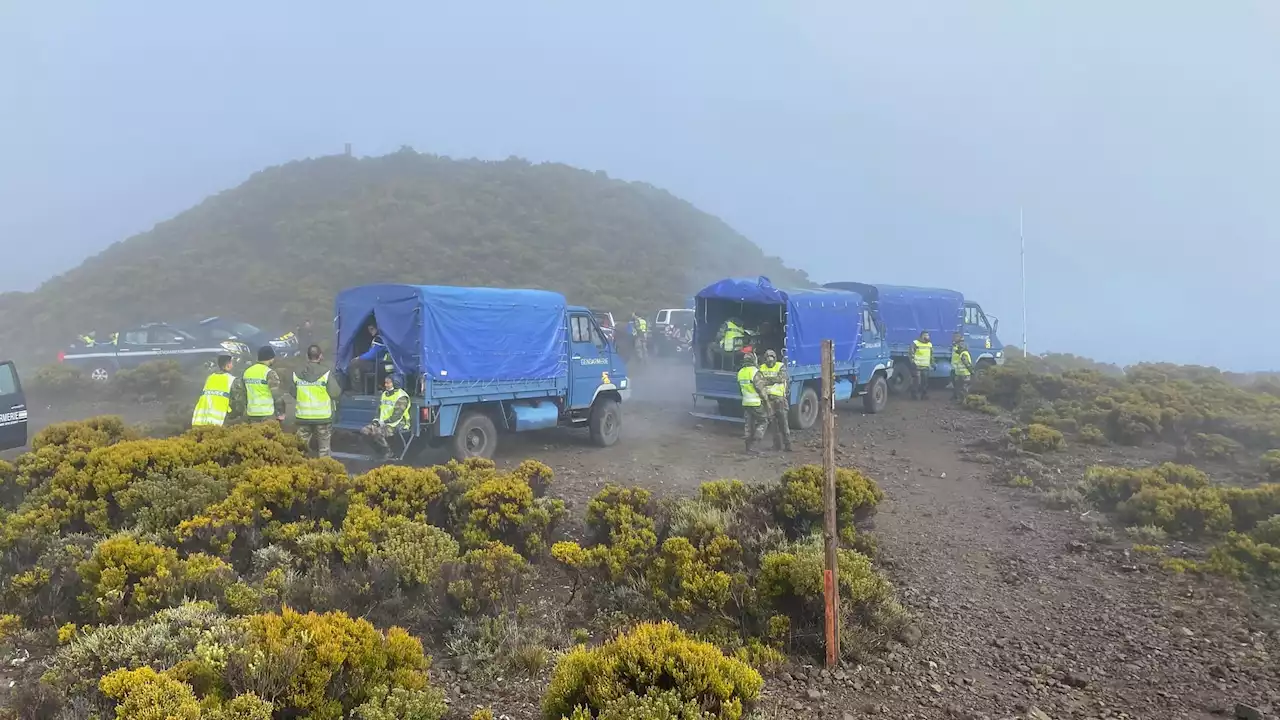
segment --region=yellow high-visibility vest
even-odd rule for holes
[[[395,428],[407,428],[409,424],[409,405],[407,405],[399,417],[392,421],[392,415],[398,401],[402,398],[407,398],[408,394],[402,389],[396,389],[381,394],[379,420],[384,425]]]
[[[744,330],[734,322],[726,322],[724,335],[722,343],[722,350],[725,352],[733,352],[736,347],[737,340],[744,336]]]
[[[953,349],[952,360],[952,366],[956,375],[961,376],[969,376],[971,373],[971,356],[967,348],[958,347]]]
[[[915,366],[922,369],[930,367],[932,363],[932,353],[933,347],[931,342],[922,342],[919,339],[913,340],[913,361]]]
[[[779,361],[775,361],[772,365],[766,364],[760,366],[759,370],[765,377],[767,387],[766,391],[768,395],[776,397],[784,397],[786,393],[786,382],[773,383],[780,378],[783,366]]]
[[[246,369],[243,375],[246,391],[246,406],[245,415],[251,418],[258,418],[272,416],[275,412],[274,400],[266,379],[270,368],[262,363],[257,363]]]
[[[326,372],[319,379],[312,381],[302,380],[295,372],[294,379],[297,390],[296,399],[295,417],[299,420],[331,420],[333,412],[332,402],[327,390],[327,384],[330,374]]]
[[[230,395],[234,377],[231,373],[216,372],[208,376],[201,395],[196,403],[191,422],[192,426],[222,426],[230,410]]]
[[[739,370],[737,377],[742,398],[741,404],[745,407],[759,407],[762,403],[762,399],[756,391],[753,384],[753,380],[760,369],[754,366],[746,366]]]

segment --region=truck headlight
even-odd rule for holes
[[[995,357],[998,358],[1002,358],[1003,354],[1002,351],[998,351],[995,353]]]
[[[627,389],[628,385],[628,380],[625,378],[619,382],[619,388],[622,389]]]

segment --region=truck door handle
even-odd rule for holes
[[[581,355],[575,355],[571,357],[574,360],[580,360],[582,359]]]

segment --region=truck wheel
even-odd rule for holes
[[[893,372],[892,376],[888,381],[888,388],[891,393],[897,395],[902,394],[907,392],[910,381],[910,371],[907,366],[905,361],[899,359],[893,361]]]
[[[620,407],[618,402],[611,398],[601,398],[594,404],[589,421],[590,434],[592,442],[596,445],[602,447],[611,446],[617,442],[620,436],[622,420]]]
[[[996,365],[995,361],[989,358],[984,358],[976,363],[974,367],[974,372],[975,376],[995,366]]]
[[[96,382],[104,383],[109,381],[114,374],[113,368],[103,365],[105,366],[94,367],[89,373],[90,379]]]
[[[802,430],[810,429],[816,422],[818,417],[820,401],[817,393],[812,386],[805,386],[801,393],[798,404],[790,408],[790,424],[795,428]]]
[[[863,397],[864,411],[869,414],[875,414],[880,412],[886,407],[888,399],[888,384],[883,375],[876,375],[867,388]]]
[[[472,457],[490,459],[494,455],[498,441],[497,431],[492,419],[483,413],[472,412],[463,416],[456,427],[452,444],[453,454],[456,459],[463,460]]]

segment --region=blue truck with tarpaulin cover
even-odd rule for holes
[[[767,349],[774,349],[788,372],[791,425],[798,429],[810,429],[818,418],[821,371],[821,344],[825,338],[833,341],[835,357],[835,400],[845,400],[861,395],[866,412],[877,413],[885,407],[892,368],[887,347],[863,297],[855,292],[817,288],[795,289],[775,288],[766,277],[724,279],[706,287],[695,296],[695,405],[700,398],[716,402],[717,413],[692,412],[694,416],[708,419],[743,422],[740,391],[737,380],[738,361],[744,348],[750,348],[762,359]],[[749,331],[747,339],[732,351],[725,350],[719,333],[728,319]]]
[[[594,442],[605,447],[617,441],[621,428],[621,404],[631,394],[626,368],[588,309],[569,305],[562,295],[550,291],[391,284],[358,286],[342,291],[335,300],[336,367],[347,378],[351,362],[372,345],[371,323],[386,349],[385,362],[376,363],[377,382],[343,391],[335,418],[335,427],[358,432],[378,416],[384,366],[399,380],[411,399],[410,427],[401,434],[400,459],[408,457],[418,445],[450,445],[455,457],[492,457],[500,434],[556,427],[587,427]]]
[[[952,338],[957,331],[963,334],[976,370],[1004,362],[1003,346],[996,335],[997,319],[988,317],[978,303],[966,300],[963,294],[955,290],[854,282],[835,282],[824,284],[826,288],[857,292],[867,299],[874,315],[885,329],[885,336],[892,359],[897,368],[891,379],[890,386],[895,392],[904,390],[911,374],[905,365],[911,363],[912,343],[924,330],[930,332],[935,362],[931,375],[934,381],[949,381],[951,376]]]

